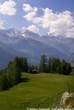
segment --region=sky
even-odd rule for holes
[[[27,30],[44,35],[49,34],[47,35],[57,36],[70,37],[74,37],[74,0],[0,0],[0,29],[4,29],[13,28]]]

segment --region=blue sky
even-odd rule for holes
[[[74,11],[74,0],[29,0],[31,4],[36,6],[39,7],[46,7],[44,8],[48,7],[54,10],[54,11],[58,11],[67,10]]]
[[[74,0],[0,0],[0,28],[20,28],[27,29],[31,31],[39,32],[41,34],[47,34],[49,33],[50,35],[59,36],[57,35],[61,36],[64,33],[66,33],[62,36],[68,36],[66,37],[73,36],[74,34],[73,35],[74,29]],[[67,29],[65,30],[70,32],[64,32],[64,31],[63,26],[66,25],[65,29]],[[29,11],[26,11],[26,9],[27,9],[30,8]],[[24,5],[25,3],[25,7]],[[55,23],[54,21],[55,19]],[[36,22],[37,20],[37,24]],[[56,27],[56,31],[55,29]],[[62,29],[59,29],[60,28]]]

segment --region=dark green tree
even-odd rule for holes
[[[70,74],[72,70],[71,65],[72,64],[68,63],[64,60],[62,62],[61,68],[62,66],[61,73],[61,74],[68,75]]]
[[[1,79],[2,83],[2,90],[6,90],[9,89],[9,81],[7,77],[7,74],[3,73],[5,74],[2,74],[2,81]]]
[[[22,64],[23,68],[23,72],[28,72],[28,62],[26,56],[24,59],[23,57],[23,61],[22,63],[23,65]]]
[[[49,73],[52,72],[52,60],[49,56],[48,63],[48,71]]]
[[[20,82],[21,78],[21,74],[20,61],[18,57],[16,57],[13,61],[8,64],[7,72],[8,80],[9,78],[10,86],[11,86],[19,82]]]
[[[42,55],[40,60],[39,71],[42,72],[48,72],[48,68],[47,65],[48,61],[47,63],[47,59],[46,55]]]

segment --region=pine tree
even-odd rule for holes
[[[27,58],[23,58],[23,70],[24,72],[28,72],[28,63]]]
[[[9,82],[6,74],[4,73],[2,76],[2,90],[6,90],[9,89]]]
[[[39,68],[40,72],[48,72],[47,67],[47,59],[46,55],[42,55],[41,58]]]
[[[48,71],[49,73],[52,72],[52,60],[49,56],[48,63]]]

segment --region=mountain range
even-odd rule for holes
[[[74,50],[74,39],[72,35],[72,38],[68,38],[60,36],[58,37],[51,36],[45,35],[47,36],[41,36],[38,34],[31,32],[27,30],[25,30],[19,29],[21,30],[13,29],[6,29],[4,30],[0,30],[0,68],[4,67],[10,60],[17,56],[21,56],[25,57],[24,56],[28,58],[29,62],[35,63],[39,63],[39,59],[42,54],[45,54],[50,57],[57,57],[61,59],[65,59],[69,61],[70,60],[70,56],[73,56]]]

